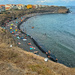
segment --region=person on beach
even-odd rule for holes
[[[34,54],[39,55],[39,52],[38,51],[34,51]]]
[[[21,37],[21,35],[19,34],[20,39]]]
[[[25,39],[27,39],[27,35],[25,35]]]
[[[51,58],[50,54],[51,55],[50,49],[48,52],[46,52],[48,58]],[[58,61],[57,57],[56,60],[55,58],[56,62]]]
[[[46,53],[48,58],[50,58],[50,52],[51,54],[50,50],[47,52]]]

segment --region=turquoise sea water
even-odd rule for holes
[[[30,36],[34,36],[32,37],[37,39],[36,40],[45,46],[47,50],[51,50],[51,54],[52,52],[59,60],[60,61],[61,61],[66,65],[70,67],[75,67],[75,7],[70,7],[70,10],[73,12],[66,14],[48,14],[35,16],[29,19],[24,23],[23,22],[24,28],[25,29],[26,29],[27,34],[32,35]],[[34,29],[31,28],[34,26]]]

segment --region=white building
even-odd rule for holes
[[[22,4],[18,4],[16,5],[18,9],[24,9],[25,7],[26,6]]]
[[[6,4],[5,7],[6,10],[10,10],[12,8],[11,4]]]

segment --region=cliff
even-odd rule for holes
[[[48,7],[42,8],[35,9],[37,10],[33,12],[44,13],[46,12],[47,13],[69,13],[69,9],[65,8],[67,7],[59,6],[52,6]]]
[[[48,62],[45,62],[43,57],[35,55],[35,54],[28,52],[25,51],[18,47],[17,46],[13,38],[12,37],[12,36],[7,30],[0,28],[0,75],[75,75],[75,68],[70,68],[58,63],[56,63],[52,61],[48,60]],[[9,46],[12,44],[12,47]]]

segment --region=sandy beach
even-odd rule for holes
[[[47,58],[46,54],[39,49],[34,43],[32,39],[33,39],[32,36],[30,36],[23,32],[24,31],[20,29],[20,25],[28,19],[33,16],[37,15],[39,14],[29,14],[31,15],[26,15],[20,18],[15,20],[8,23],[7,24],[5,28],[6,29],[11,33],[13,37],[16,42],[16,43],[18,46],[19,47],[25,50],[26,51],[31,52],[38,55],[39,57],[39,55],[43,57]]]

